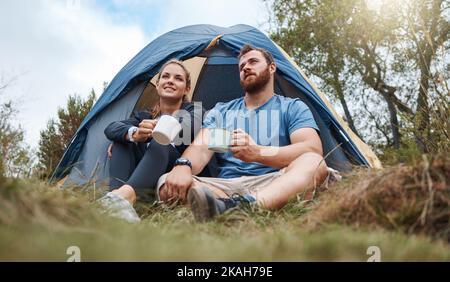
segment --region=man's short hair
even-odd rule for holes
[[[271,64],[274,63],[274,59],[271,53],[266,50],[266,49],[254,47],[248,44],[245,44],[241,49],[238,58],[240,60],[242,56],[251,51],[256,50],[254,51],[259,51],[265,57],[267,64]]]

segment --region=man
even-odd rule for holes
[[[208,220],[232,207],[244,202],[256,204],[271,210],[280,209],[293,197],[300,193],[307,191],[322,183],[326,176],[327,169],[322,156],[322,145],[318,133],[318,128],[308,107],[298,99],[292,99],[274,94],[274,76],[276,68],[272,55],[263,49],[246,45],[241,50],[239,57],[240,82],[245,92],[245,96],[226,103],[218,103],[213,110],[208,113],[204,120],[202,129],[169,173],[162,176],[157,184],[158,194],[163,202],[176,199],[188,202],[196,219],[200,221]],[[219,178],[195,177],[210,160],[214,153],[208,149],[209,131],[214,128],[225,128],[233,133],[230,151],[223,154],[216,154],[220,169]]]

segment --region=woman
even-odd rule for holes
[[[193,103],[188,102],[187,95],[190,90],[191,84],[190,74],[181,61],[171,60],[162,66],[157,78],[156,89],[160,100],[151,111],[139,111],[129,119],[111,123],[105,130],[106,137],[114,143],[108,149],[108,154],[110,158],[110,192],[100,200],[101,204],[109,209],[112,215],[134,222],[140,221],[132,206],[138,198],[146,199],[152,193],[160,176],[171,170],[176,159],[180,157],[183,152],[194,138],[201,125],[203,110],[200,106],[195,108]],[[182,126],[182,130],[178,137],[176,144],[162,145],[152,139],[152,133],[159,117],[164,114],[174,115],[179,120]],[[189,134],[187,142],[181,144],[180,140],[186,141],[183,135]]]

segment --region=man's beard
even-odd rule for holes
[[[240,81],[240,83],[245,92],[252,94],[257,93],[266,87],[270,80],[270,74],[269,67],[268,67],[258,75],[257,74],[256,78],[252,81],[247,82],[246,79]]]

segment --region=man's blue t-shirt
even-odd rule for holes
[[[257,144],[265,146],[274,146],[281,147],[291,144],[290,135],[296,130],[302,128],[315,128],[318,132],[318,127],[308,106],[298,99],[294,99],[278,95],[274,95],[271,99],[257,109],[249,110],[246,108],[244,98],[239,98],[226,103],[217,103],[215,107],[207,114],[203,122],[203,128],[224,128],[230,131],[240,128],[250,135]],[[245,176],[262,175],[280,170],[256,162],[248,163],[233,157],[232,152],[227,152],[222,154],[216,154],[220,172],[218,177],[223,178],[231,178]]]

